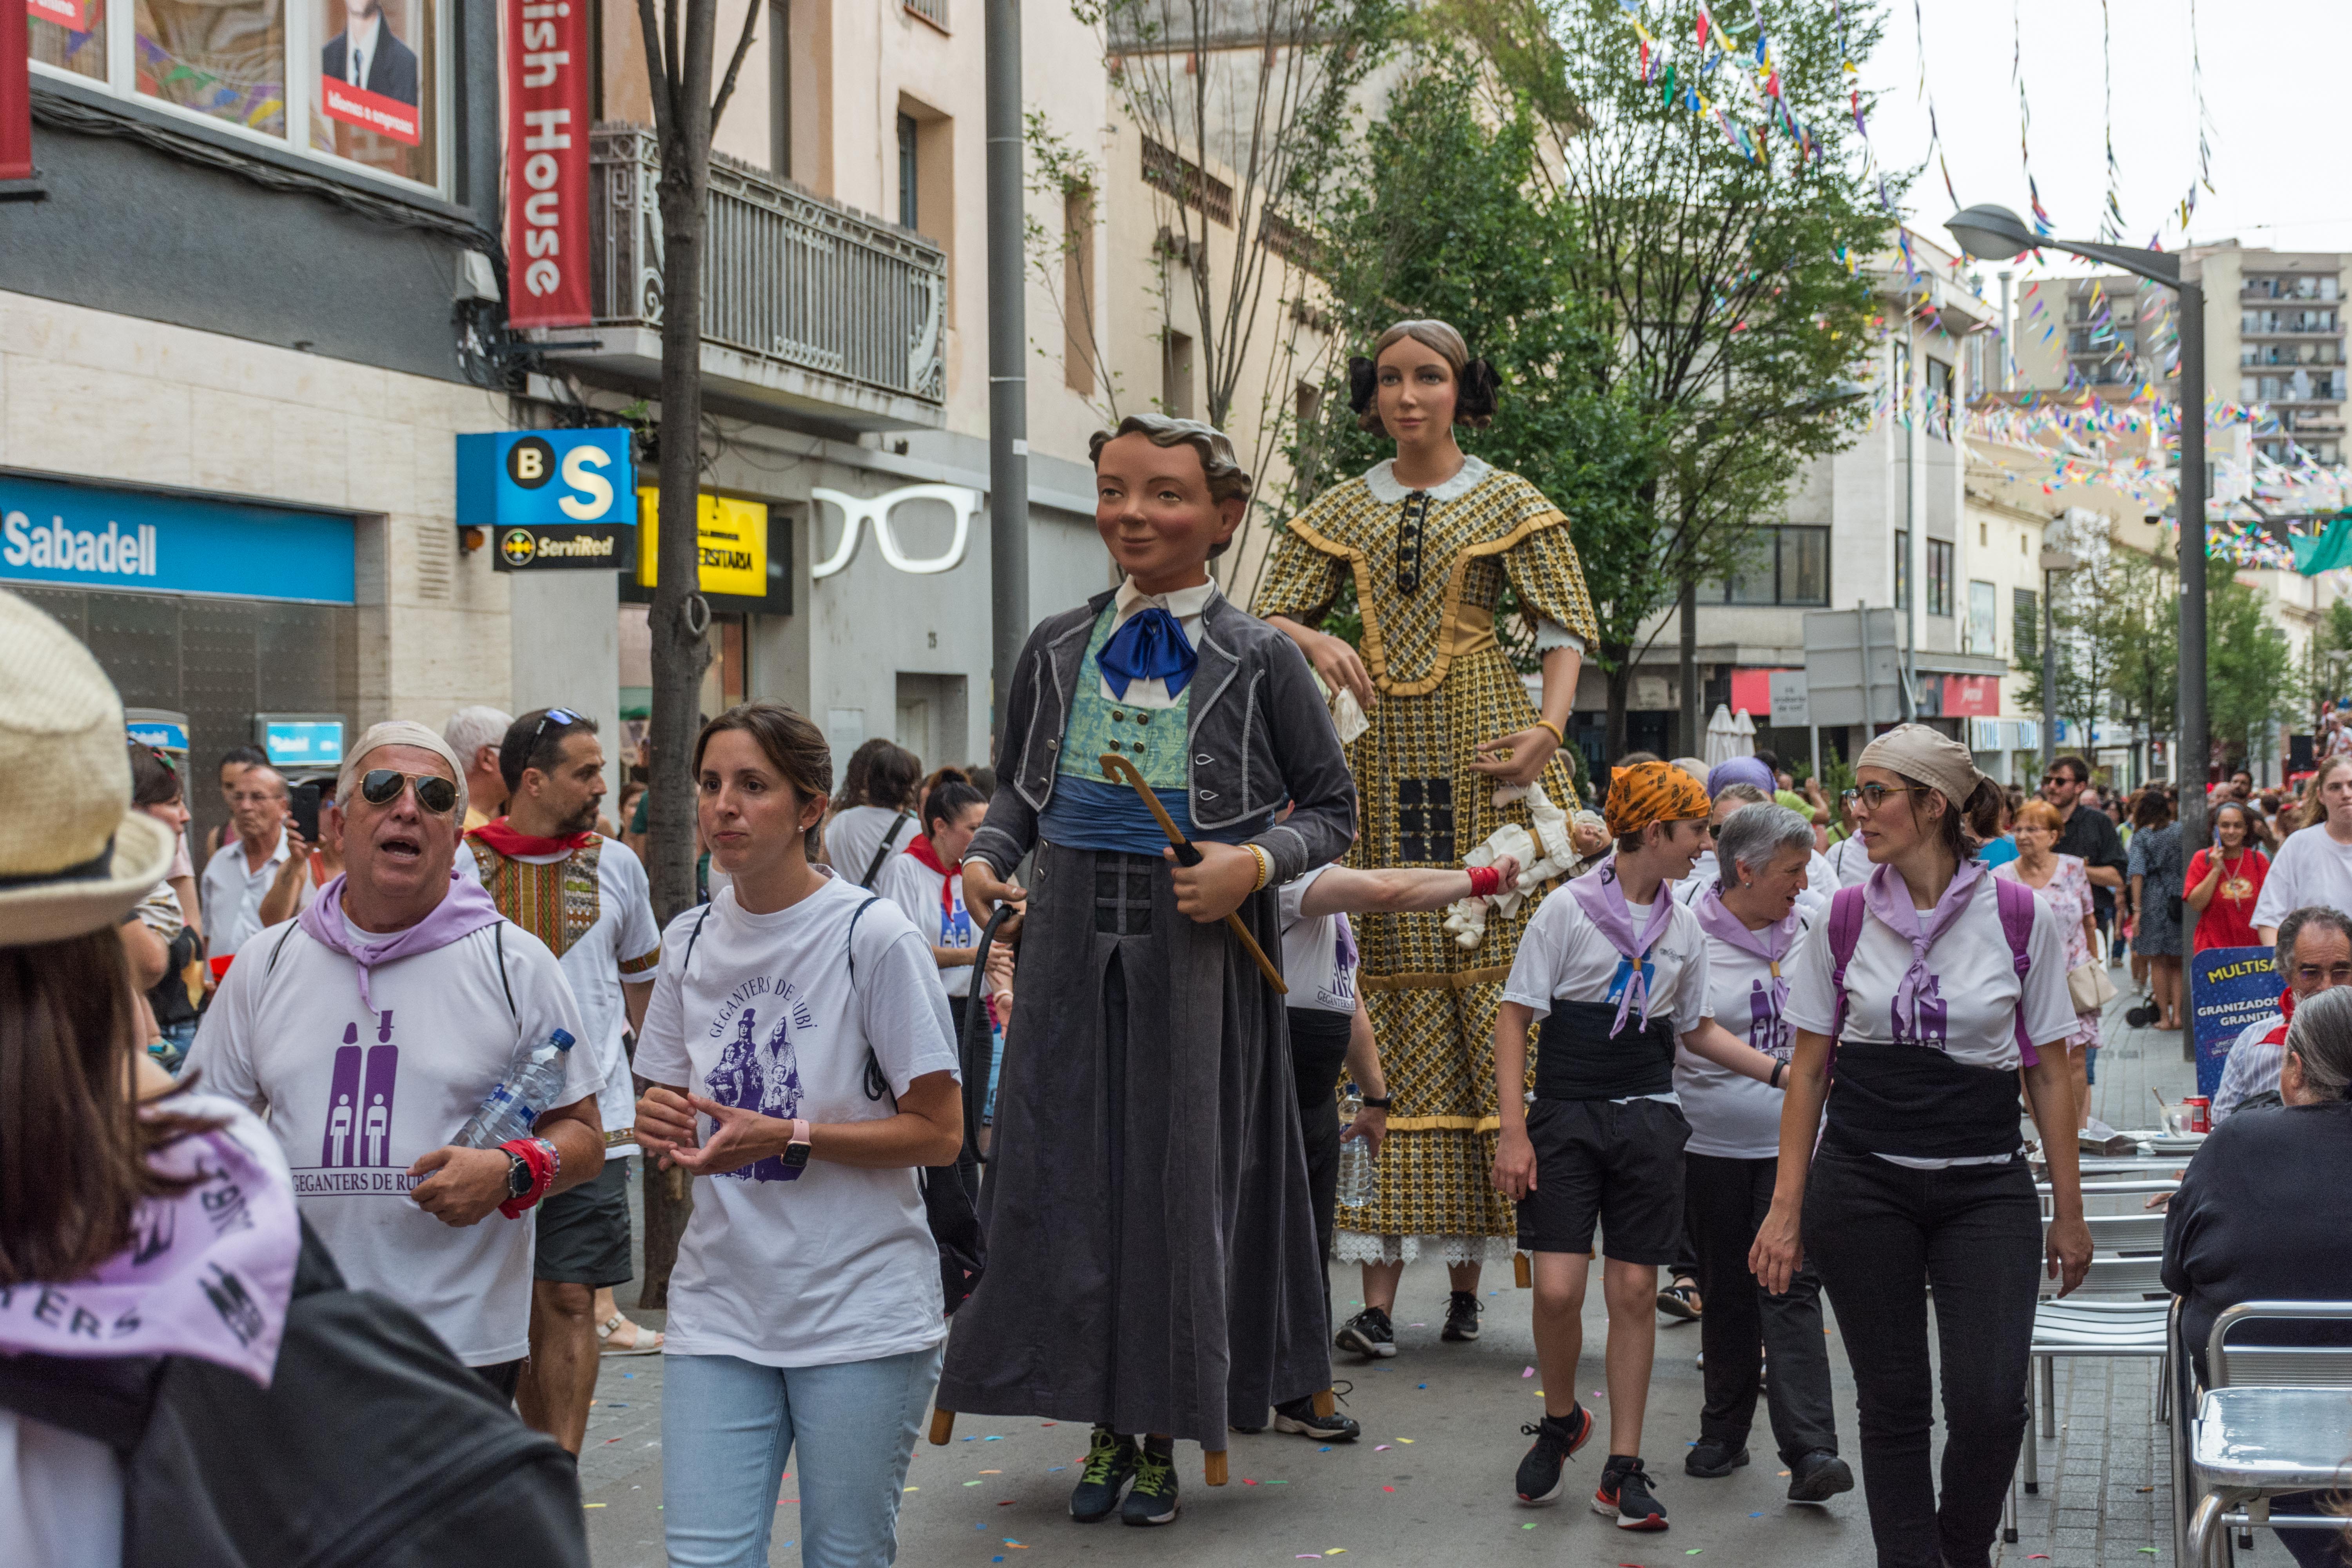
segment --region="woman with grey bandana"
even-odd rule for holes
[[[1839,890],[1826,920],[1798,953],[1784,1019],[1797,1031],[1785,1091],[1775,1195],[1749,1257],[1757,1279],[1776,1296],[1810,1260],[1835,1307],[1856,1379],[1863,1479],[1881,1568],[1984,1568],[2028,1416],[2022,1397],[2040,1271],[2045,1263],[2065,1294],[2080,1284],[2091,1254],[2075,1160],[2074,1105],[2062,1044],[2075,1028],[2059,926],[2029,889],[1989,876],[1962,822],[1995,789],[1958,742],[1916,724],[1877,738],[1861,755],[1851,802],[1873,869],[1864,885]],[[2033,1181],[2021,1155],[2015,1089],[2020,1067],[2051,1172],[2054,1215],[2044,1243]],[[1940,1494],[1929,1467],[1932,1415],[1925,1286],[1934,1289],[1947,1431]]]

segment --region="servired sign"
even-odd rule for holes
[[[507,166],[509,321],[518,327],[562,327],[585,324],[592,317],[589,270],[590,130],[588,5],[566,0],[509,5]]]

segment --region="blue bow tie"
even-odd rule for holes
[[[1124,698],[1131,680],[1161,679],[1171,698],[1181,695],[1197,666],[1197,657],[1175,617],[1165,609],[1151,605],[1130,617],[1113,634],[1097,658],[1097,666],[1115,696]]]

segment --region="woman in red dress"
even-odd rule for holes
[[[2224,947],[2263,945],[2251,920],[2271,863],[2252,841],[2252,819],[2245,805],[2230,800],[2218,805],[2213,821],[2220,849],[2200,849],[2190,860],[2185,879],[2185,902],[2199,913],[2192,952]]]

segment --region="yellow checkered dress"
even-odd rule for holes
[[[1276,547],[1254,612],[1317,625],[1351,573],[1363,621],[1362,653],[1381,696],[1348,756],[1361,795],[1362,830],[1346,864],[1356,867],[1454,866],[1507,819],[1528,826],[1524,805],[1495,807],[1493,781],[1469,766],[1476,743],[1531,727],[1538,714],[1492,631],[1492,613],[1507,575],[1525,610],[1594,642],[1594,618],[1567,518],[1526,479],[1472,458],[1456,479],[1429,492],[1402,493],[1383,464],[1366,476],[1334,486],[1292,520]],[[1341,1259],[1409,1258],[1434,1247],[1452,1262],[1507,1256],[1516,1226],[1512,1206],[1489,1183],[1496,1126],[1491,1035],[1503,980],[1538,900],[1533,896],[1510,919],[1491,911],[1481,943],[1465,951],[1442,928],[1442,912],[1351,916],[1364,959],[1361,978],[1393,1104],[1371,1205],[1341,1212]],[[1554,758],[1540,779],[1551,800],[1571,812],[1579,805],[1566,758]]]

